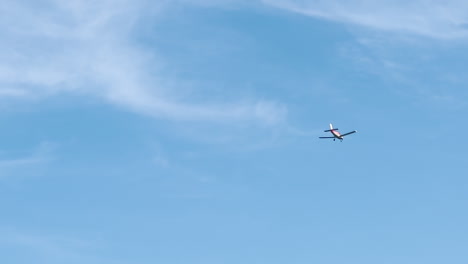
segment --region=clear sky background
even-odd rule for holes
[[[468,232],[467,123],[468,2],[459,0],[436,1],[306,0],[107,0],[99,1],[77,0],[4,0],[0,6],[0,259],[2,263],[213,264],[362,264],[467,263]],[[343,132],[359,130],[342,142],[318,139],[331,122]]]

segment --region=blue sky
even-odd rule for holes
[[[467,102],[466,77],[468,4],[462,1],[408,1],[219,0],[129,1],[129,0],[12,1],[0,7],[0,136],[0,196],[2,215],[0,222],[0,256],[6,263],[109,263],[113,264],[186,263],[294,263],[357,263],[466,263],[468,186],[465,141]],[[331,122],[343,132],[356,129],[360,132],[345,139],[342,143],[318,139]]]

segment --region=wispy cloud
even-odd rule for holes
[[[34,157],[28,157],[24,158],[8,159],[0,160],[0,168],[4,169],[5,168],[16,168],[31,165],[40,163],[44,161],[42,158]]]
[[[64,244],[70,244],[70,241],[66,241],[69,243],[64,243],[66,239],[53,238],[49,236],[27,234],[9,230],[4,230],[2,237],[1,242],[10,244],[11,245],[15,245],[21,247],[26,248],[42,255],[53,255],[56,257],[70,254],[64,248]]]
[[[33,1],[27,2],[11,2],[0,7],[0,35],[2,39],[0,46],[0,97],[29,97],[38,98],[66,93],[94,96],[100,98],[106,102],[140,113],[156,117],[182,120],[237,121],[249,121],[267,123],[281,122],[285,118],[287,111],[283,105],[271,101],[233,102],[228,104],[224,102],[208,104],[190,102],[190,98],[177,99],[177,85],[165,85],[175,81],[163,79],[160,69],[164,63],[154,50],[142,47],[135,37],[143,17],[157,17],[160,11],[169,1],[155,3],[148,1],[131,1],[127,0],[107,1],[72,0],[68,1],[43,0],[38,3]],[[149,19],[145,21],[154,21],[157,19]]]
[[[42,232],[21,231],[10,228],[0,228],[2,235],[0,239],[0,244],[3,248],[14,249],[9,252],[3,252],[5,258],[12,260],[17,259],[17,260],[53,263],[102,263],[103,261],[107,263],[122,263],[108,259],[104,260],[95,256],[92,252],[98,247],[96,237],[93,241],[89,240],[85,240],[63,235],[53,235]],[[24,254],[16,254],[16,252],[21,252]]]
[[[426,0],[406,1],[400,0],[394,1],[386,0],[382,1],[362,0],[352,0],[348,1],[332,0],[262,0],[264,3],[302,14],[329,20],[357,25],[377,30],[402,33],[415,34],[428,37],[444,39],[464,38],[468,37],[468,2],[460,0],[436,1]]]
[[[27,169],[41,165],[49,162],[53,160],[53,153],[56,147],[56,144],[49,142],[42,142],[28,154],[23,156],[12,157],[12,155],[5,155],[4,153],[0,159],[0,176],[10,175],[12,172],[16,172],[19,170]]]

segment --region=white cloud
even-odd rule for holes
[[[2,39],[0,46],[0,97],[29,97],[38,98],[66,93],[94,96],[113,104],[136,112],[158,117],[182,120],[237,121],[249,121],[265,123],[280,122],[285,118],[286,112],[285,107],[272,102],[235,103],[199,104],[177,100],[177,89],[172,85],[172,91],[164,83],[173,83],[175,80],[165,80],[158,69],[163,66],[163,61],[152,51],[141,47],[134,38],[141,18],[147,16],[157,16],[161,8],[170,2],[166,1],[154,3],[150,1],[110,0],[99,1],[81,0],[60,1],[56,0],[43,0],[26,2],[11,1],[0,8],[0,35]]]
[[[34,164],[41,163],[43,160],[39,158],[33,157],[28,157],[24,158],[8,159],[0,160],[0,167],[1,169],[10,168],[15,168],[22,167]]]
[[[358,25],[378,30],[393,32],[415,34],[428,37],[445,39],[466,38],[468,35],[467,27],[468,23],[468,2],[460,0],[434,1],[430,0],[422,0],[408,1],[398,0],[394,1],[386,0],[377,1],[369,0],[352,0],[348,1],[332,0],[262,0],[264,3],[295,12],[324,19]]]
[[[9,228],[0,227],[0,231],[2,235],[0,239],[0,245],[7,249],[14,249],[8,253],[4,252],[7,258],[11,260],[16,259],[26,261],[34,259],[35,262],[44,263],[122,263],[113,261],[109,259],[104,259],[96,257],[92,253],[96,247],[100,246],[96,239],[92,240],[86,240],[60,235],[56,235],[44,234],[44,232],[38,233],[27,232]],[[17,252],[23,252],[23,255],[15,253]]]
[[[17,172],[22,170],[34,168],[42,164],[45,164],[53,160],[53,154],[56,148],[56,144],[50,142],[42,142],[29,153],[29,154],[17,157],[13,157],[11,153],[7,153],[9,157],[5,157],[6,156],[5,152],[2,156],[4,156],[0,160],[0,176],[6,176],[14,174],[17,175]]]

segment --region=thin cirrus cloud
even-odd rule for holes
[[[39,262],[56,263],[63,263],[64,261],[68,263],[99,263],[104,261],[102,259],[91,256],[88,252],[97,246],[94,242],[61,235],[60,236],[41,233],[41,234],[34,233],[30,231],[24,231],[2,226],[0,226],[2,236],[0,239],[0,245],[5,245],[7,248],[13,246],[21,249],[21,251],[26,253],[23,259],[34,259]],[[8,259],[9,254],[6,254]]]
[[[435,1],[427,0],[405,1],[400,0],[394,1],[386,0],[382,1],[362,0],[341,1],[335,0],[262,0],[263,3],[306,15],[334,21],[357,25],[373,29],[391,32],[411,34],[440,39],[451,39],[464,38],[468,37],[468,2],[459,0]]]
[[[248,121],[272,124],[284,121],[286,114],[286,107],[278,103],[265,100],[245,100],[241,102],[202,104],[191,103],[189,98],[183,101],[177,99],[177,85],[172,85],[176,80],[164,80],[158,72],[164,63],[154,51],[143,48],[136,41],[134,37],[138,30],[139,18],[149,14],[156,16],[168,1],[159,2],[119,0],[115,1],[104,1],[72,0],[68,1],[48,0],[21,2],[10,1],[10,4],[0,6],[0,35],[2,39],[0,46],[0,98],[20,98],[29,97],[38,98],[66,93],[94,96],[125,109],[155,117],[181,120],[234,121]],[[164,83],[172,83],[170,90]]]
[[[38,166],[46,164],[53,161],[56,148],[58,147],[56,143],[44,141],[42,142],[27,154],[19,157],[4,157],[0,158],[0,177],[2,176],[9,175],[13,172],[17,172],[21,170],[33,168],[37,168]]]

